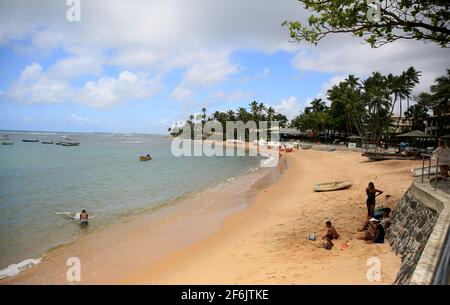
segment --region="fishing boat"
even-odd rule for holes
[[[74,140],[68,137],[66,137],[64,136],[60,142],[61,143],[56,145],[67,146],[79,146],[80,144],[81,143],[77,142]]]
[[[11,141],[10,137],[7,135],[3,135],[1,144],[4,145],[12,145],[15,143],[11,142]]]
[[[54,144],[54,142],[52,141],[42,141],[41,144]]]
[[[139,160],[142,161],[147,161],[152,160],[152,157],[150,156],[139,156]]]
[[[40,141],[38,140],[32,140],[26,139],[22,139],[22,142],[31,143],[35,143]]]
[[[346,189],[352,186],[353,184],[353,182],[349,180],[345,181],[339,181],[323,183],[316,184],[314,187],[314,191],[318,192],[322,192],[339,190]]]

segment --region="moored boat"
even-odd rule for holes
[[[65,146],[79,146],[80,144],[79,142],[75,141],[75,140],[65,136],[63,136],[61,141],[59,143],[55,143],[58,145]]]
[[[41,144],[54,144],[54,142],[52,141],[42,141]]]
[[[351,187],[353,184],[354,183],[350,180],[346,180],[348,181],[339,181],[323,183],[316,184],[314,187],[314,191],[319,192],[332,191],[345,189]]]
[[[4,145],[12,145],[15,143],[11,142],[11,141],[10,137],[7,135],[3,135],[1,144]]]
[[[22,142],[31,143],[35,143],[40,141],[38,140],[32,140],[26,139],[22,139]]]

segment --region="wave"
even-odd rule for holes
[[[37,259],[26,259],[22,261],[17,264],[12,264],[2,270],[0,270],[0,279],[5,277],[14,276],[18,274],[22,271],[26,269],[30,268],[40,263],[42,259],[43,258],[39,258]]]

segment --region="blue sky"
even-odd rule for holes
[[[253,100],[273,106],[290,118],[297,114],[315,97],[324,97],[326,90],[352,73],[363,79],[375,70],[385,73],[399,73],[412,65],[422,71],[421,83],[416,90],[423,91],[449,66],[449,51],[436,46],[417,42],[400,42],[374,50],[356,38],[348,36],[338,36],[327,38],[317,46],[288,43],[288,32],[279,25],[284,20],[304,20],[307,14],[295,0],[280,1],[276,6],[268,0],[259,0],[218,2],[202,0],[182,1],[104,1],[81,1],[81,19],[77,23],[66,20],[67,7],[64,1],[18,1],[3,1],[0,5],[0,129],[99,132],[124,132],[165,133],[173,121],[181,120],[205,107],[211,112],[246,106]]]

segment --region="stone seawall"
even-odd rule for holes
[[[450,196],[439,191],[432,189],[429,184],[421,183],[415,181],[398,204],[392,213],[392,223],[390,227],[387,231],[387,238],[392,248],[397,255],[401,256],[402,262],[401,267],[396,279],[395,284],[432,284],[433,276],[438,266],[442,250],[445,246],[446,238],[449,226],[449,216]]]

